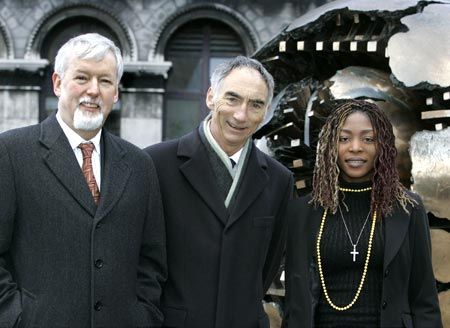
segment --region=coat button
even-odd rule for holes
[[[95,262],[95,267],[100,269],[101,268],[102,268],[104,263],[103,260],[99,259],[98,258]]]
[[[100,222],[96,224],[95,229],[99,229],[102,225]]]
[[[385,309],[387,307],[387,303],[388,302],[384,301],[382,303],[382,309]]]
[[[94,310],[96,311],[100,311],[102,309],[103,305],[101,301],[97,301],[94,305]]]
[[[384,277],[388,277],[389,273],[389,269],[386,269],[384,273]]]

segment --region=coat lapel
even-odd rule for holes
[[[201,141],[197,131],[196,130],[180,139],[177,155],[180,157],[189,157],[184,163],[180,165],[180,170],[194,189],[200,196],[207,205],[215,214],[224,225],[227,221],[228,217],[228,212],[224,204],[224,201],[218,190],[214,184],[215,179],[214,174],[210,166],[208,156],[205,147]]]
[[[266,171],[267,167],[267,161],[253,144],[250,156],[249,156],[247,165],[245,169],[242,173],[242,182],[235,200],[235,205],[232,210],[230,218],[227,225],[228,227],[238,220],[264,189],[268,182],[268,175]]]
[[[386,239],[385,243],[384,256],[384,261],[383,265],[384,269],[386,269],[395,256],[399,250],[403,242],[407,232],[409,226],[410,220],[409,214],[405,212],[401,206],[397,206],[392,214],[384,220],[386,226],[385,231]]]
[[[311,215],[307,215],[307,219],[311,221],[306,224],[310,226],[310,228],[304,230],[311,232],[309,236],[306,236],[309,241],[309,245],[310,249],[315,253],[312,254],[316,255],[316,249],[317,241],[319,230],[323,217],[324,210],[322,207],[319,207],[315,210],[311,210],[313,209],[309,208],[309,213],[311,213]],[[327,213],[328,217],[329,213]]]
[[[88,187],[83,174],[79,166],[76,158],[65,135],[62,130],[57,121],[55,115],[53,115],[41,123],[41,132],[39,141],[43,145],[45,149],[42,156],[44,161],[51,171],[57,178],[70,194],[90,215],[94,216],[96,210],[96,206]]]
[[[100,200],[95,218],[97,222],[107,215],[118,201],[124,192],[127,182],[131,174],[131,170],[125,161],[126,152],[113,138],[110,133],[103,129],[102,135],[103,140],[102,158],[103,168],[101,189],[100,192]]]

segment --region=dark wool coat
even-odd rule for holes
[[[385,229],[385,235],[382,296],[380,327],[437,328],[442,327],[441,318],[434,275],[432,270],[430,237],[427,216],[421,200],[417,195],[410,193],[419,203],[413,208],[408,205],[409,215],[398,205],[392,214],[384,219]],[[283,327],[313,327],[314,313],[314,306],[317,302],[314,296],[322,292],[314,257],[316,250],[316,239],[323,213],[323,208],[314,209],[309,203],[310,196],[292,200],[288,207],[289,228],[286,252],[286,309]],[[364,295],[364,287],[359,297]]]
[[[162,302],[166,327],[213,328],[244,328],[269,327],[269,321],[263,310],[262,299],[278,268],[285,240],[285,207],[293,192],[293,181],[291,173],[283,166],[260,151],[256,147],[252,147],[247,166],[242,173],[243,178],[235,200],[235,206],[231,212],[224,206],[224,200],[217,187],[205,147],[201,141],[197,130],[179,139],[156,145],[146,149],[154,160],[160,181],[166,224],[169,277],[163,291]]]
[[[100,204],[97,209],[75,156],[65,135],[53,115],[40,124],[10,131],[0,135],[0,327],[12,327],[20,315],[19,327],[109,327],[154,327],[162,322],[162,314],[158,309],[162,283],[166,276],[164,225],[159,188],[153,164],[146,154],[134,146],[104,130],[102,134],[102,179]]]

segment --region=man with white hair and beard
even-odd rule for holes
[[[55,59],[55,71],[52,77],[55,93],[58,98],[58,111],[40,124],[9,131],[0,135],[0,327],[156,327],[161,325],[162,317],[159,305],[162,284],[166,278],[165,224],[163,219],[161,197],[153,163],[147,155],[136,147],[101,128],[118,98],[118,85],[124,68],[120,51],[108,38],[92,33],[75,37],[62,46]]]

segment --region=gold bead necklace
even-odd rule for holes
[[[346,192],[362,192],[369,191],[373,188],[372,187],[368,187],[360,189],[351,189],[347,188],[339,187],[339,190]]]
[[[320,247],[321,238],[323,233],[323,228],[326,220],[327,212],[328,212],[326,208],[322,217],[322,221],[319,230],[316,246],[318,266],[319,274],[323,291],[326,299],[330,306],[336,310],[341,311],[347,310],[352,307],[359,297],[366,277],[369,262],[371,253],[373,238],[375,229],[376,219],[377,215],[375,210],[373,213],[372,224],[369,239],[367,253],[361,280],[355,295],[352,301],[348,305],[344,306],[338,306],[334,304],[330,297],[326,286],[324,274],[323,275]],[[371,190],[371,187],[360,189],[350,189],[338,187],[341,191],[356,192],[361,192]]]

